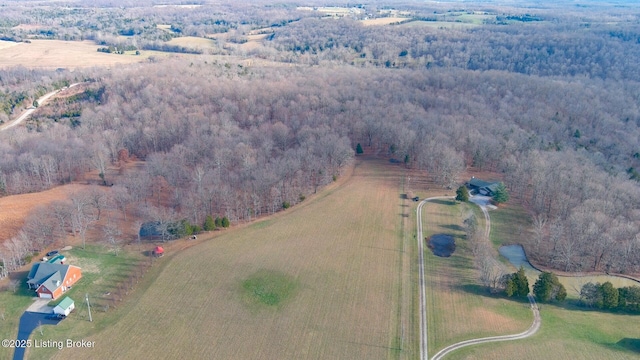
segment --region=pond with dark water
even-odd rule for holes
[[[428,239],[428,246],[432,251],[434,255],[441,257],[450,257],[454,252],[456,247],[454,238],[452,235],[444,234],[435,234]]]

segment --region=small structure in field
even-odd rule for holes
[[[165,251],[164,251],[163,247],[159,246],[156,246],[153,251],[152,253],[154,257],[161,257],[163,256]]]
[[[66,316],[68,316],[71,311],[75,309],[75,304],[73,300],[69,297],[65,297],[57,306],[55,306],[53,310],[54,314],[58,314]]]

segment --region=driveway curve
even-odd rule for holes
[[[428,360],[427,334],[426,288],[424,273],[423,229],[422,224],[422,208],[427,201],[438,199],[453,199],[454,197],[445,196],[428,198],[421,201],[416,210],[417,216],[417,234],[419,254],[419,283],[420,287],[419,291],[420,295],[419,305],[420,321],[420,360]],[[510,335],[505,335],[473,339],[462,341],[448,346],[441,350],[432,357],[432,360],[439,360],[449,353],[461,348],[468,346],[491,342],[518,340],[528,337],[536,333],[539,329],[541,325],[541,319],[538,306],[533,296],[529,293],[528,298],[534,317],[532,325],[525,331],[521,333]],[[489,202],[485,198],[473,196],[470,200],[481,208],[486,221],[485,232],[485,238],[489,238],[491,225],[490,218],[487,208]]]
[[[533,322],[529,329],[519,334],[497,336],[475,339],[471,339],[447,346],[432,357],[432,360],[439,360],[449,353],[455,350],[468,346],[491,342],[507,341],[523,339],[535,334],[539,330],[541,323],[539,309],[532,295],[529,294],[528,297],[534,316]]]

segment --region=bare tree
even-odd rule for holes
[[[119,227],[115,224],[109,219],[106,225],[104,226],[103,231],[106,240],[108,244],[112,249],[116,257],[119,252],[122,239],[122,232]]]
[[[534,235],[533,238],[536,249],[536,253],[538,252],[541,243],[545,237],[545,232],[547,221],[546,216],[542,214],[538,214],[533,217],[533,231]]]
[[[83,244],[83,250],[86,246],[86,233],[88,229],[95,221],[95,217],[90,213],[88,208],[91,203],[91,199],[86,192],[77,192],[70,196],[73,206],[71,216],[71,222],[74,235],[79,233]]]

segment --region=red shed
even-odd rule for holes
[[[160,257],[164,255],[164,249],[160,246],[156,246],[153,251],[153,255],[156,257]]]

